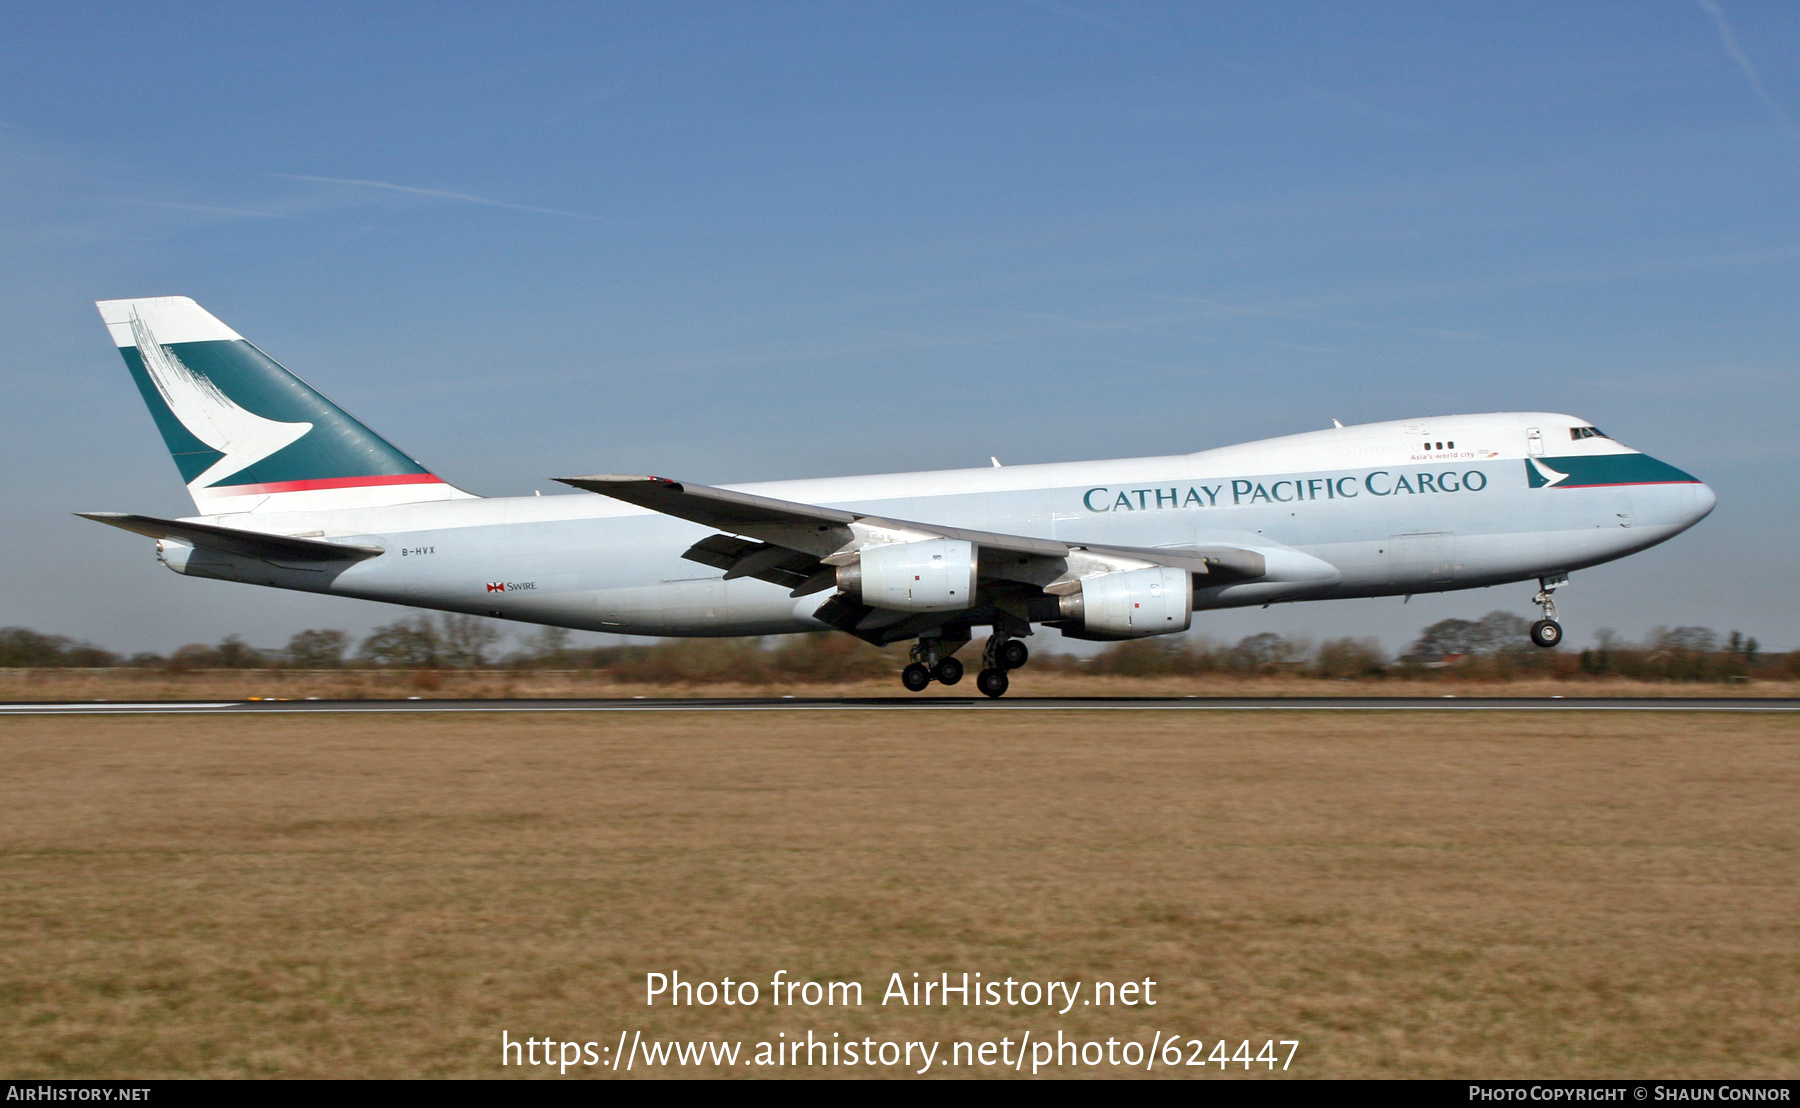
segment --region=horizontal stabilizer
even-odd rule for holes
[[[136,514],[97,512],[76,515],[156,539],[170,539],[245,557],[305,562],[359,561],[384,554],[384,548],[337,543],[313,539],[253,532],[207,524],[166,520]]]

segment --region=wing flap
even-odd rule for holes
[[[723,570],[728,570],[740,560],[745,554],[758,548],[760,544],[756,541],[722,534],[715,534],[694,544],[681,556],[685,559]]]
[[[697,542],[682,555],[685,559],[724,570],[723,580],[751,577],[792,588],[803,585],[820,572],[822,563],[813,555],[771,543],[718,534]]]

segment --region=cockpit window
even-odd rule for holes
[[[1588,438],[1610,438],[1605,433],[1592,426],[1576,427],[1570,429],[1572,441]]]

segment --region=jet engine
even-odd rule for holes
[[[1082,578],[1079,590],[1058,598],[1062,618],[1080,621],[1087,632],[1117,638],[1135,638],[1186,631],[1191,623],[1193,593],[1192,578],[1186,570],[1163,566],[1142,569],[1104,573]]]
[[[860,551],[856,562],[837,569],[838,589],[872,607],[908,611],[954,611],[968,608],[974,603],[977,553],[975,543],[963,540],[940,539],[867,546]]]

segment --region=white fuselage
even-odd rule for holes
[[[1147,548],[1226,544],[1256,549],[1269,564],[1265,578],[1196,587],[1194,608],[1450,590],[1544,577],[1608,561],[1665,541],[1709,513],[1715,497],[1705,484],[1604,437],[1572,438],[1585,421],[1553,413],[1499,413],[1420,419],[1325,430],[1173,456],[769,482],[732,488],[792,502],[850,509],[883,517],[1071,542]],[[330,571],[164,545],[165,562],[190,574],[583,629],[650,635],[758,635],[820,630],[812,614],[827,596],[792,597],[786,587],[750,578],[724,580],[720,571],[682,558],[683,552],[715,530],[594,494],[457,499],[377,507],[196,517],[234,528],[379,546],[383,555]]]

